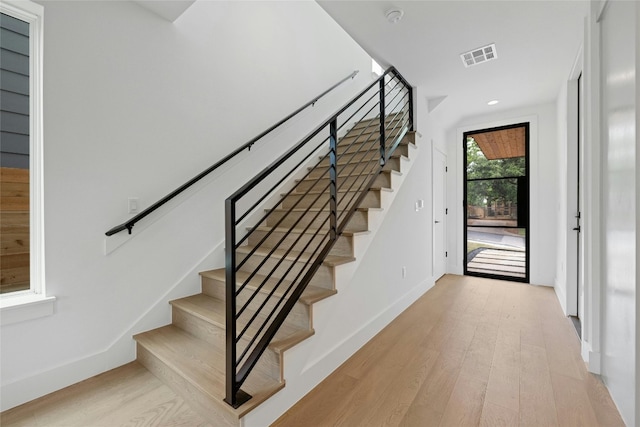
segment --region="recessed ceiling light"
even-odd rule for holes
[[[492,100],[487,103],[490,107],[491,106],[495,105],[499,103],[499,100]]]
[[[401,9],[391,9],[386,12],[386,19],[391,23],[395,24],[399,22],[402,18],[405,12]]]

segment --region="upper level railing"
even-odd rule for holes
[[[313,106],[320,99],[347,80],[352,79],[360,72],[356,70],[332,86],[278,122],[235,150],[170,193],[149,207],[127,221],[112,228],[105,233],[108,237],[126,229],[130,235],[135,224],[149,215],[180,194],[242,152],[246,149],[250,150],[252,146],[264,137],[301,112],[310,106]]]
[[[226,402],[236,408],[251,397],[240,388],[281,327],[294,306],[321,266],[341,233],[350,222],[368,191],[383,171],[384,166],[407,132],[413,130],[413,96],[411,87],[396,69],[392,67],[301,141],[225,200],[226,312]],[[269,198],[273,197],[277,190],[287,192],[262,215],[256,210]],[[314,168],[305,173],[304,168],[323,148],[326,152]],[[299,178],[294,188],[282,188],[295,177]],[[284,200],[290,200],[285,207]]]

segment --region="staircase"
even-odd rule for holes
[[[408,161],[410,152],[415,145],[415,133],[410,131],[408,102],[404,101],[399,107],[386,107],[392,112],[385,116],[383,129],[379,117],[362,118],[338,139],[336,121],[332,122],[332,140],[329,151],[307,167],[277,188],[283,191],[275,205],[265,210],[260,219],[246,225],[241,221],[253,208],[236,220],[235,208],[230,212],[227,199],[227,268],[200,272],[202,293],[171,301],[172,324],[136,335],[138,361],[183,396],[195,409],[216,426],[239,426],[243,416],[283,388],[285,384],[283,363],[285,351],[313,336],[313,304],[336,295],[340,285],[336,280],[338,270],[364,254],[356,252],[358,239],[371,232],[370,219],[382,210],[382,199],[399,188],[395,180],[402,175],[401,164]],[[254,206],[270,202],[262,197]],[[318,255],[322,248],[327,248],[328,253]],[[228,382],[230,376],[237,380],[237,384]],[[268,334],[275,322],[272,339]],[[276,320],[283,315],[281,325]],[[382,154],[384,167],[380,167]]]

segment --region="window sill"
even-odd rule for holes
[[[34,319],[51,315],[54,313],[54,303],[56,298],[52,296],[44,296],[40,294],[29,293],[19,295],[3,296],[0,300],[0,325],[2,326]]]

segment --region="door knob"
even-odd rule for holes
[[[436,220],[435,222],[436,224],[441,222]]]
[[[581,232],[579,231],[581,231],[581,227],[579,226],[576,227],[572,229],[575,231]]]

